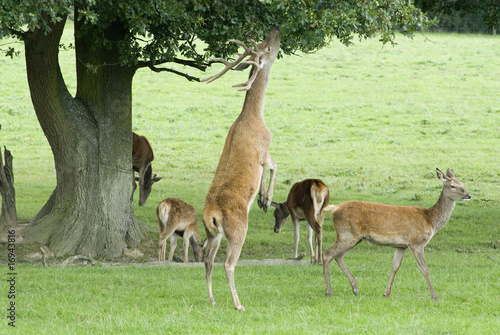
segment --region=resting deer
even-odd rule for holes
[[[151,192],[152,185],[162,179],[162,177],[156,177],[156,173],[152,178],[152,167],[151,163],[154,159],[152,147],[146,137],[138,135],[132,132],[133,136],[132,165],[133,165],[132,182],[132,192],[130,197],[130,201],[133,201],[133,195],[137,187],[136,180],[139,181],[139,187],[140,191],[139,202],[140,207],[144,205]],[[135,179],[135,172],[138,172],[139,178]]]
[[[291,217],[294,228],[294,258],[297,258],[299,237],[299,222],[306,220],[308,224],[307,240],[310,248],[311,258],[311,262],[321,264],[322,262],[322,226],[325,215],[323,208],[327,206],[329,201],[329,189],[320,179],[307,179],[300,182],[295,183],[290,190],[287,200],[283,203],[272,202],[271,206],[276,208],[273,214],[275,218],[275,223],[274,232],[279,233],[289,215]],[[312,243],[312,233],[313,229],[315,233],[315,241],[316,251],[314,251]]]
[[[175,249],[177,245],[177,236],[183,237],[184,264],[188,262],[188,248],[190,243],[193,249],[195,261],[200,263],[203,259],[203,250],[199,231],[197,223],[197,215],[194,207],[177,198],[167,198],[159,203],[157,207],[157,215],[160,232],[158,262],[165,262],[166,245],[166,241],[170,236],[170,249],[168,261],[172,262]]]
[[[204,80],[210,82],[220,77],[230,69],[239,64],[238,69],[242,69],[246,65],[253,65],[249,81],[236,86],[247,90],[245,101],[241,113],[230,128],[211,186],[208,192],[203,210],[203,222],[206,228],[207,240],[205,263],[209,303],[215,304],[212,292],[211,279],[214,259],[221,242],[222,235],[228,239],[227,257],[224,266],[235,309],[244,311],[244,306],[240,303],[235,286],[234,277],[235,266],[239,258],[248,227],[248,213],[254,197],[259,193],[258,205],[266,212],[272,200],[274,180],[276,172],[276,165],[268,152],[272,134],[264,122],[263,113],[264,99],[271,66],[279,51],[279,30],[273,29],[263,42],[257,44],[252,40],[253,48],[247,47],[244,43],[234,40],[230,40],[244,47],[245,51],[233,63],[222,59],[215,59],[227,65],[221,73]],[[267,192],[265,172],[266,168],[270,168],[270,179]],[[249,60],[242,62],[246,56],[250,56]]]
[[[385,291],[384,296],[389,298],[394,278],[401,264],[403,256],[408,248],[411,250],[425,278],[433,300],[439,300],[430,281],[428,268],[424,256],[424,249],[434,234],[446,224],[450,217],[457,200],[467,200],[472,197],[464,188],[462,183],[457,180],[449,168],[446,175],[437,168],[437,177],[444,183],[439,200],[432,208],[428,209],[416,206],[394,206],[356,201],[350,201],[326,207],[325,211],[332,210],[332,218],[337,234],[337,240],[334,245],[323,253],[323,265],[325,284],[325,292],[327,296],[332,296],[329,268],[331,260],[335,259],[342,270],[349,279],[354,295],[358,295],[358,288],[356,280],[346,267],[343,260],[345,254],[363,240],[378,245],[388,246],[396,248],[391,275]]]

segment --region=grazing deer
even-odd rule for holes
[[[449,168],[446,175],[436,168],[438,178],[443,182],[443,188],[438,202],[429,209],[416,206],[394,206],[356,201],[350,201],[326,207],[325,211],[332,210],[332,218],[337,234],[337,240],[334,245],[323,253],[323,265],[325,284],[325,292],[327,296],[332,296],[329,268],[331,260],[335,259],[342,270],[349,279],[354,295],[358,295],[358,288],[356,280],[346,267],[343,260],[345,254],[363,240],[378,245],[388,246],[396,248],[391,275],[385,291],[384,296],[389,297],[394,278],[401,264],[403,256],[408,248],[411,250],[425,278],[433,300],[438,300],[430,280],[428,267],[424,257],[424,249],[434,234],[446,224],[450,217],[457,200],[467,200],[472,197],[464,188],[462,183],[457,180]]]
[[[133,167],[132,180],[132,192],[130,197],[130,201],[133,201],[133,195],[137,187],[136,181],[139,181],[139,187],[140,191],[139,202],[140,207],[144,205],[151,192],[152,185],[162,179],[162,177],[156,177],[156,173],[152,178],[152,167],[151,163],[154,159],[152,147],[146,137],[138,135],[133,132],[133,139],[132,162]],[[135,172],[139,172],[139,178],[135,179]]]
[[[311,262],[321,264],[322,262],[322,226],[325,215],[323,208],[327,206],[329,201],[329,189],[320,179],[307,179],[300,182],[295,183],[290,190],[287,200],[283,203],[272,202],[271,206],[276,208],[273,214],[275,218],[275,223],[274,232],[279,234],[288,216],[291,216],[294,229],[294,258],[297,258],[299,237],[299,222],[306,220],[308,224],[307,240],[310,248],[311,256]],[[316,252],[314,251],[312,243],[312,233],[313,229],[315,233],[315,240]]]
[[[197,223],[197,215],[194,207],[177,198],[167,198],[159,203],[157,207],[157,215],[160,232],[158,262],[165,262],[166,245],[166,241],[170,236],[170,249],[168,261],[172,262],[175,249],[176,249],[178,236],[183,238],[184,263],[188,263],[188,253],[189,243],[192,246],[196,263],[203,261],[203,249],[201,241],[200,234]]]
[[[215,304],[211,284],[211,279],[214,259],[221,242],[222,234],[228,239],[227,257],[224,266],[235,309],[243,311],[244,307],[239,300],[234,281],[234,271],[245,239],[248,226],[248,213],[253,200],[259,191],[258,205],[266,212],[272,200],[275,173],[277,168],[268,151],[270,145],[272,134],[264,122],[263,110],[265,94],[271,66],[279,51],[279,29],[273,29],[263,42],[257,44],[252,40],[253,49],[248,47],[243,43],[235,40],[230,40],[244,47],[245,51],[233,63],[222,59],[213,60],[223,62],[226,66],[222,72],[205,80],[210,82],[216,79],[241,62],[237,69],[241,69],[252,64],[252,70],[248,81],[235,86],[247,91],[242,111],[229,130],[221,156],[210,188],[208,192],[203,210],[203,221],[207,234],[207,242],[205,264],[209,303]],[[266,168],[270,168],[270,177],[269,186],[266,193],[266,180],[265,172]],[[242,62],[246,56],[250,56],[249,60]]]

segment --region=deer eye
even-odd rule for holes
[[[451,185],[451,188],[455,189],[457,187],[455,185]]]

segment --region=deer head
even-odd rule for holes
[[[228,41],[238,44],[243,47],[244,52],[237,55],[239,56],[235,61],[231,62],[221,58],[211,58],[211,62],[220,62],[226,65],[226,66],[220,73],[201,80],[208,83],[209,83],[221,77],[231,69],[240,70],[246,69],[248,66],[252,65],[252,69],[250,77],[246,82],[232,86],[235,87],[241,87],[240,91],[249,91],[255,79],[261,70],[270,68],[279,51],[279,46],[280,40],[279,35],[279,31],[276,27],[262,42],[257,44],[254,40],[250,39],[249,41],[253,46],[253,48],[248,47],[246,44],[238,40],[232,39]],[[244,60],[247,56],[248,60]]]

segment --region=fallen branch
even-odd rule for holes
[[[97,264],[98,262],[95,260],[89,255],[88,257],[80,255],[74,255],[76,256],[72,256],[67,259],[62,263],[61,263],[60,267],[63,268],[76,260],[80,260],[85,261],[90,263],[89,265],[93,266]]]

